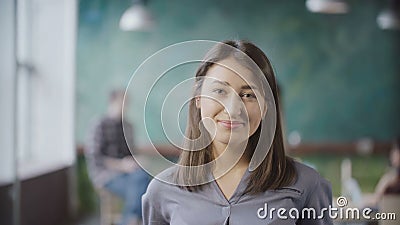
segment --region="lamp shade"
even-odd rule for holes
[[[346,2],[338,0],[307,0],[306,2],[306,6],[309,11],[316,13],[335,14],[343,14],[348,12],[349,8],[348,4]]]
[[[120,29],[126,31],[149,31],[153,29],[154,25],[154,21],[151,15],[151,14],[145,6],[141,4],[134,4],[124,12],[120,20],[119,25]]]

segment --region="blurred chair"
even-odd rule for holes
[[[398,225],[400,224],[399,219],[400,221],[400,195],[396,194],[385,194],[379,203],[379,212],[382,213],[395,213],[396,219],[394,220],[379,220],[379,225]]]
[[[358,207],[361,206],[363,200],[362,197],[362,192],[360,187],[356,179],[352,177],[352,163],[350,159],[347,158],[342,161],[341,166],[341,195],[345,197],[349,200],[351,204]]]
[[[100,221],[101,225],[116,225],[120,223],[121,222],[122,214],[121,215],[122,209],[122,199],[107,190],[103,188],[96,188],[96,192],[98,193],[100,201]]]

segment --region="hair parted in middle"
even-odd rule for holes
[[[266,156],[255,170],[251,172],[245,192],[254,194],[283,187],[291,184],[296,178],[296,172],[293,160],[285,154],[278,93],[274,71],[268,58],[259,48],[250,42],[239,40],[229,40],[216,44],[207,54],[204,60],[198,69],[195,76],[196,80],[193,89],[193,97],[189,103],[188,121],[185,135],[188,141],[183,144],[185,149],[181,154],[178,163],[178,169],[175,174],[175,182],[190,191],[196,191],[202,188],[202,184],[206,183],[208,177],[211,171],[212,167],[200,167],[213,161],[214,157],[210,144],[211,138],[201,121],[201,111],[196,105],[196,96],[200,95],[204,78],[211,67],[223,60],[229,58],[233,58],[237,62],[253,71],[255,64],[262,73],[272,92],[276,110],[276,120],[275,131],[270,149],[267,144],[263,144],[264,137],[260,137],[262,122],[254,133],[249,137],[244,154],[251,158],[256,148],[257,144],[262,147],[268,152]],[[206,146],[198,151],[197,146]],[[246,58],[251,59],[252,63],[248,62]]]

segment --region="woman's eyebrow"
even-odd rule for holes
[[[256,86],[250,85],[245,85],[240,88],[242,89],[250,89],[255,90],[258,88]]]
[[[211,83],[216,83],[221,84],[225,86],[232,86],[228,83],[230,82],[225,81],[215,80]],[[257,87],[253,85],[244,85],[240,88],[243,89],[257,89]]]
[[[211,83],[216,83],[221,84],[225,86],[230,86],[229,82],[217,80],[215,80]]]

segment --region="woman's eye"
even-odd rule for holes
[[[244,93],[240,95],[242,96],[240,97],[249,99],[256,98],[255,94],[251,93]]]
[[[214,88],[213,93],[221,94],[225,94],[227,92],[225,90],[221,89],[215,89]]]

